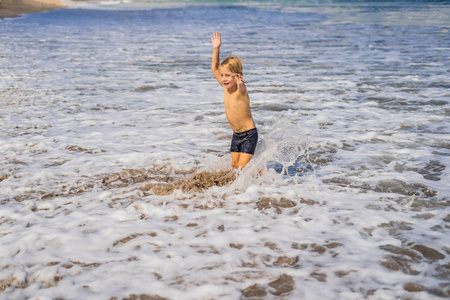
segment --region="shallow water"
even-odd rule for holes
[[[17,299],[123,299],[146,295],[171,299],[273,299],[281,296],[287,299],[393,299],[430,299],[449,296],[449,169],[450,27],[448,2],[336,3],[287,2],[227,3],[202,2],[103,4],[97,2],[73,4],[71,8],[0,21],[0,62],[2,73],[0,80],[0,202],[0,298]],[[224,115],[221,90],[210,72],[210,34],[218,29],[223,35],[222,57],[231,52],[244,58],[244,73],[261,139],[253,162],[235,178],[228,171],[231,130]]]

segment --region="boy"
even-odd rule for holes
[[[221,85],[224,91],[224,103],[226,116],[231,127],[234,132],[231,145],[232,168],[244,168],[254,155],[255,150],[258,138],[258,133],[251,114],[249,96],[245,85],[243,79],[242,65],[240,59],[236,57],[230,56],[219,63],[219,55],[221,43],[221,37],[219,32],[215,32],[211,37],[213,50],[211,69],[216,79]]]

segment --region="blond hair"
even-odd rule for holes
[[[242,65],[241,60],[242,59],[236,56],[230,55],[220,62],[219,67],[224,67],[233,73],[237,73],[238,74],[243,75]]]

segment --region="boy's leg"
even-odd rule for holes
[[[240,152],[231,152],[231,157],[232,159],[231,166],[236,169],[239,167]]]
[[[242,170],[246,165],[249,161],[250,161],[253,156],[252,154],[236,152],[231,152],[232,159],[232,163],[231,164],[233,168],[237,169],[240,167]]]
[[[251,159],[252,159],[253,155],[251,154],[245,153],[241,153],[239,157],[239,159],[238,166],[241,167],[242,170]]]

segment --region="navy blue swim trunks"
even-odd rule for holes
[[[234,132],[231,144],[230,152],[237,152],[250,154],[254,154],[258,139],[258,132],[256,128],[254,128],[247,131],[242,132],[238,133]]]

